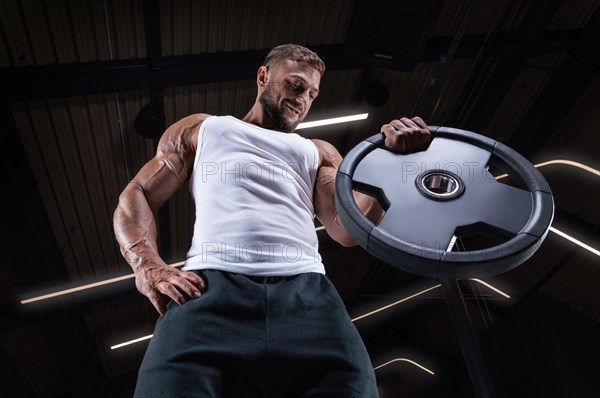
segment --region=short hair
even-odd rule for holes
[[[295,44],[284,44],[275,47],[271,50],[264,60],[263,65],[269,68],[274,68],[283,61],[287,59],[297,61],[306,62],[317,70],[318,70],[321,76],[325,73],[325,64],[316,53],[305,47]]]

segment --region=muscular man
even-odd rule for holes
[[[115,232],[123,254],[134,270],[137,289],[149,299],[161,316],[139,371],[136,397],[245,397],[258,395],[272,397],[373,397],[377,395],[374,373],[365,348],[339,296],[326,276],[317,248],[318,243],[313,221],[315,215],[333,239],[346,247],[357,244],[340,222],[335,206],[334,191],[336,171],[342,159],[338,151],[326,141],[305,139],[292,132],[306,115],[319,92],[319,83],[326,67],[315,53],[298,45],[283,45],[272,49],[257,73],[258,94],[254,105],[242,120],[229,116],[190,115],[170,126],[161,138],[156,156],[143,167],[122,193],[114,217]],[[167,265],[157,251],[154,212],[187,182],[194,197],[196,212],[193,240],[185,265],[181,271]],[[431,139],[424,122],[417,117],[397,119],[382,127],[386,148],[402,153],[426,149]],[[371,197],[355,193],[358,205],[373,221],[379,219],[383,212]]]

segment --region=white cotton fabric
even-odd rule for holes
[[[194,198],[196,216],[192,243],[183,270],[213,269],[256,276],[286,276],[309,272],[325,273],[318,249],[318,241],[314,224],[313,191],[319,162],[318,151],[313,142],[294,133],[286,133],[265,129],[229,116],[211,116],[204,121],[199,129],[198,145],[193,172],[190,178],[190,189]]]

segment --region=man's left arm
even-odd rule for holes
[[[320,158],[314,197],[314,204],[316,216],[331,237],[343,246],[349,247],[357,244],[353,237],[347,232],[340,219],[335,206],[335,181],[338,168],[342,161],[342,157],[335,147],[326,141],[318,140],[313,140],[318,149]],[[417,116],[411,119],[403,118],[393,121],[382,126],[381,131],[385,136],[385,148],[394,152],[403,154],[425,150],[431,141],[431,135],[422,119]],[[378,223],[385,213],[375,198],[355,191],[354,198],[361,211],[374,223]]]

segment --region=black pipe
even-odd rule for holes
[[[471,378],[477,398],[492,398],[496,396],[494,392],[490,376],[484,361],[483,356],[471,323],[463,297],[457,280],[450,280],[442,279],[440,280],[445,298],[454,324],[461,349]]]

